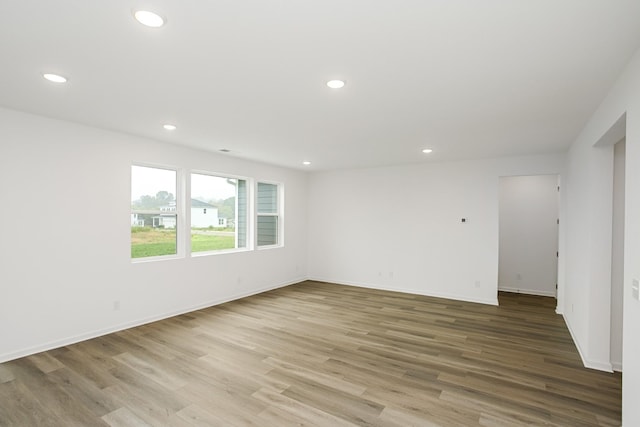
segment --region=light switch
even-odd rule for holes
[[[632,282],[632,292],[633,298],[637,299],[635,300],[640,300],[640,283],[638,279],[633,279]]]

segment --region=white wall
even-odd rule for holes
[[[2,227],[0,242],[0,361],[5,360],[129,326],[299,281],[306,277],[307,179],[304,173],[242,160],[40,117],[0,108],[0,190],[2,205],[0,220]],[[285,248],[151,262],[132,263],[130,259],[130,168],[133,161],[244,176],[284,183],[287,197],[285,212]],[[120,301],[120,310],[114,310],[114,301]]]
[[[451,298],[493,304],[497,304],[499,176],[512,175],[561,174],[564,156],[556,155],[426,164],[343,171],[312,173],[309,179],[309,277],[313,279]]]
[[[640,407],[637,403],[640,388],[640,302],[632,298],[630,289],[633,278],[640,278],[640,177],[640,50],[633,57],[617,81],[572,146],[568,154],[568,169],[565,184],[567,226],[566,235],[566,272],[563,305],[559,308],[563,313],[585,361],[592,366],[603,368],[610,367],[610,322],[613,162],[613,144],[620,140],[620,135],[612,135],[609,131],[626,114],[625,231],[623,341],[624,378],[623,383],[623,424],[627,426],[640,425]]]
[[[611,288],[611,362],[615,370],[622,371],[622,349],[624,272],[624,213],[625,203],[624,198],[625,184],[624,180],[625,168],[625,142],[623,140],[615,144],[614,151],[613,206],[612,257]]]
[[[528,176],[518,176],[500,177],[499,228],[499,263],[498,286],[499,290],[555,297],[558,272],[557,258],[558,244],[558,222],[559,216],[558,175],[530,175]]]

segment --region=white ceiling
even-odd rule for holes
[[[322,170],[469,158],[549,153],[567,150],[640,43],[640,0],[153,0],[135,1],[113,0],[0,0],[0,106],[213,151],[229,149],[232,155],[300,169]],[[133,19],[132,9],[152,9],[168,19],[161,29],[146,28]],[[55,72],[70,78],[66,85],[56,85],[42,79],[42,72]],[[324,83],[336,77],[348,82],[342,90],[328,89]],[[179,127],[172,133],[161,128],[168,121]],[[428,156],[420,152],[427,146],[435,150]],[[303,159],[314,163],[309,167],[302,166]]]

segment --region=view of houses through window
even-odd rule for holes
[[[178,213],[176,207],[176,170],[137,166],[133,165],[131,171],[131,258],[137,258],[167,255],[173,255],[177,253],[177,225]]]
[[[246,248],[254,246],[276,246],[281,244],[279,236],[280,228],[279,185],[259,182],[257,186],[257,215],[255,222],[257,241],[250,245],[249,238],[249,195],[248,180],[234,177],[212,175],[204,173],[191,173],[186,196],[177,194],[179,176],[176,170],[159,167],[133,165],[131,169],[131,259],[178,255],[178,247],[187,246],[193,254]],[[183,233],[183,223],[191,228],[189,233]]]
[[[190,207],[191,229],[191,252],[199,252],[241,248],[246,247],[247,207],[247,189],[246,180],[240,179],[192,173],[191,178],[191,194]]]

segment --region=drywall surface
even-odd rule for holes
[[[626,115],[625,219],[624,243],[625,247],[624,271],[623,356],[624,371],[623,392],[623,426],[640,425],[640,408],[636,401],[640,393],[640,329],[640,301],[632,298],[631,287],[633,278],[640,279],[640,178],[640,50],[634,56],[568,152],[567,173],[563,182],[566,198],[566,276],[562,311],[582,355],[588,365],[602,369],[610,369],[611,253],[612,240],[613,146],[621,138],[607,138],[608,131]]]
[[[561,173],[564,157],[559,155],[413,165],[356,170],[313,173],[309,179],[309,277],[318,280],[409,292],[491,304],[497,304],[499,177],[509,175]]]
[[[529,176],[500,177],[499,236],[499,264],[498,289],[508,291],[555,297],[558,272],[557,258],[558,246],[558,222],[559,216],[558,175],[529,175]]]
[[[1,279],[0,284],[0,361],[90,337],[302,280],[306,277],[306,188],[306,174],[299,172],[190,149],[4,109],[0,109],[0,184],[3,206],[0,212],[3,229],[0,244]],[[194,170],[243,176],[284,184],[286,201],[284,215],[284,247],[272,249],[135,263],[130,258],[130,169],[133,162],[171,166],[186,172]]]

